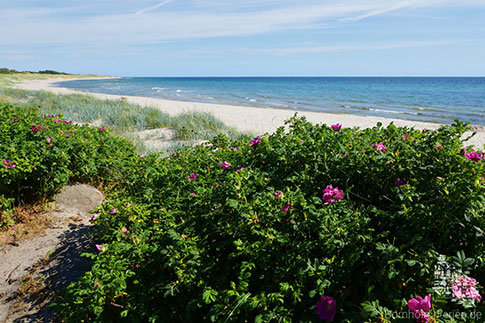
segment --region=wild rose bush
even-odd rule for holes
[[[133,151],[134,147],[123,139],[110,135],[108,131],[86,126],[79,127],[68,120],[63,120],[61,115],[41,115],[34,109],[19,108],[8,105],[0,105],[0,227],[12,225],[13,221],[8,214],[9,210],[13,205],[21,203],[28,203],[49,198],[63,187],[69,180],[95,183],[110,182],[119,176],[120,170],[131,158],[138,158]]]
[[[464,146],[460,138],[468,126],[458,122],[435,131],[381,126],[363,130],[311,124],[294,116],[289,122],[289,132],[282,128],[272,135],[232,140],[220,135],[206,145],[186,148],[166,158],[153,154],[134,160],[99,210],[102,215],[93,218],[97,229],[95,240],[97,251],[86,255],[94,260],[93,267],[77,282],[72,284],[57,304],[57,309],[66,322],[105,321],[197,322],[202,321],[240,322],[245,321],[316,322],[322,319],[338,322],[389,322],[393,312],[408,311],[408,301],[420,295],[433,295],[432,311],[474,310],[481,309],[479,301],[466,308],[434,290],[436,266],[445,259],[457,273],[466,274],[479,282],[485,281],[484,233],[485,197],[484,162],[477,157],[479,150]],[[453,322],[455,318],[435,316],[437,322]],[[468,152],[478,152],[471,158],[466,157]],[[478,294],[482,288],[474,285]]]

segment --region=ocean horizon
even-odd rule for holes
[[[123,77],[111,79],[94,79],[56,82],[56,86],[89,92],[133,96],[140,96],[173,100],[271,108],[310,111],[378,117],[449,124],[456,119],[480,125],[485,125],[485,77]]]

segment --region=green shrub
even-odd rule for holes
[[[432,294],[433,309],[429,314],[439,322],[454,322],[446,313],[439,318],[436,311],[471,311],[433,288],[437,265],[444,262],[452,264],[451,270],[485,282],[484,230],[485,200],[484,162],[470,160],[463,155],[460,138],[468,126],[457,122],[436,131],[380,126],[363,130],[346,128],[336,131],[325,125],[312,125],[303,119],[292,118],[287,133],[281,127],[276,133],[252,140],[248,136],[234,141],[222,135],[214,138],[210,144],[183,149],[166,158],[153,154],[133,161],[100,210],[101,216],[96,219],[98,252],[86,255],[94,259],[93,267],[78,282],[71,284],[57,304],[57,309],[66,322],[103,321],[197,322],[202,321],[240,322],[303,322],[318,321],[314,306],[323,294],[337,300],[336,322],[389,322],[393,312],[406,312],[409,298]],[[321,195],[325,189],[333,198]],[[465,306],[478,306],[470,300]]]
[[[102,130],[85,126],[80,127],[62,119],[62,115],[40,115],[35,109],[21,108],[0,104],[0,198],[0,210],[5,218],[6,205],[10,205],[12,199],[17,203],[27,203],[47,199],[60,190],[69,180],[76,181],[98,183],[114,181],[119,175],[124,163],[131,158],[139,158],[133,151],[134,147],[126,141],[111,135],[109,130]],[[0,227],[6,224],[1,220]]]

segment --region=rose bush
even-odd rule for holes
[[[377,126],[371,129],[334,128],[324,125],[313,125],[296,116],[289,121],[289,132],[282,128],[270,135],[230,140],[223,136],[216,137],[209,144],[186,148],[168,157],[149,155],[134,161],[128,171],[109,196],[109,201],[100,207],[95,240],[103,249],[87,255],[95,261],[92,269],[80,280],[69,287],[56,306],[66,321],[165,321],[169,322],[214,321],[230,322],[253,321],[317,321],[321,318],[344,322],[386,322],[393,311],[408,311],[407,300],[425,294],[433,294],[441,310],[464,309],[444,296],[436,296],[433,290],[436,266],[443,257],[451,262],[457,252],[465,252],[468,258],[458,270],[466,271],[479,281],[485,280],[484,233],[484,162],[464,155],[461,150],[472,151],[474,147],[464,147],[460,138],[467,129],[467,125],[457,122],[436,131]],[[322,304],[322,296],[332,300],[332,306]],[[453,322],[448,316],[443,322]]]

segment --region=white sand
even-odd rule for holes
[[[385,126],[392,122],[397,126],[403,126],[432,129],[438,128],[440,124],[432,123],[372,117],[357,116],[348,114],[336,114],[295,110],[289,110],[269,108],[235,106],[218,104],[176,101],[163,99],[134,96],[125,96],[93,93],[88,92],[96,98],[118,100],[122,98],[126,99],[129,103],[158,108],[162,111],[171,115],[176,115],[185,112],[194,111],[211,113],[226,124],[239,130],[260,134],[267,132],[273,132],[297,112],[299,116],[305,116],[309,122],[316,123],[334,124],[339,123],[346,127],[370,128],[380,122]],[[46,80],[26,80],[16,85],[17,88],[32,90],[44,90],[59,94],[87,93],[53,86],[57,82],[64,81],[66,79],[54,78]],[[479,148],[484,148],[485,142],[485,126],[473,126],[477,134],[465,144],[470,145],[475,145]]]

